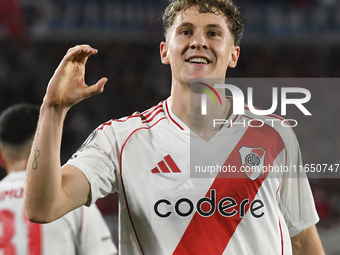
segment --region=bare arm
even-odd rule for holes
[[[87,86],[84,81],[85,67],[86,62],[89,56],[98,53],[96,50],[87,45],[80,45],[68,50],[49,83],[40,111],[40,115],[36,134],[27,168],[27,175],[24,196],[24,207],[26,215],[31,221],[40,222],[49,222],[62,216],[68,212],[84,204],[89,200],[90,194],[90,187],[86,178],[80,170],[72,166],[66,166],[61,169],[60,156],[61,141],[63,125],[67,111],[75,104],[86,98],[98,93],[102,92],[107,79],[105,78],[100,79],[97,83],[91,86]]]
[[[313,226],[309,228],[304,230],[297,235],[291,238],[292,246],[294,255],[325,255],[325,252],[320,239],[315,225],[313,225]]]

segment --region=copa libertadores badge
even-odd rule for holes
[[[98,130],[94,130],[87,138],[77,151],[81,151],[82,150],[94,140],[98,133]]]
[[[241,161],[241,167],[243,171],[249,179],[254,180],[255,180],[260,177],[263,172],[263,167],[265,162],[266,150],[262,147],[253,147],[243,146],[238,150],[240,155]]]

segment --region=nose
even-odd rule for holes
[[[193,49],[201,50],[202,49],[208,49],[208,44],[205,39],[205,37],[200,33],[198,33],[194,35],[192,39],[193,39],[190,43],[190,48]]]

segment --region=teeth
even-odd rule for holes
[[[189,61],[190,63],[194,63],[192,62],[197,63],[201,63],[208,64],[208,61],[206,59],[202,58],[194,57],[195,58],[191,58]]]

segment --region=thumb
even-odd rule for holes
[[[106,77],[102,78],[95,84],[87,87],[84,92],[84,98],[87,98],[96,94],[103,92],[104,88],[105,85],[108,80],[109,79],[105,78]]]

